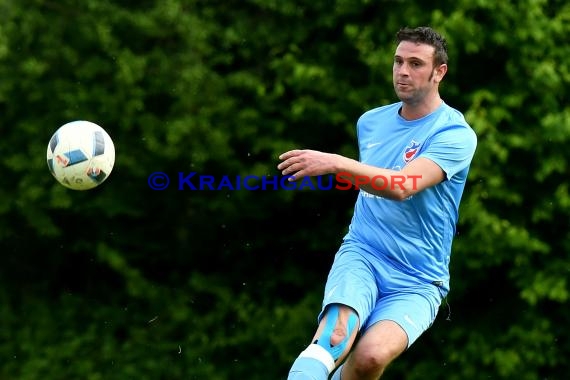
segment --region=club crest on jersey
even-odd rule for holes
[[[413,140],[409,144],[405,149],[403,154],[403,158],[405,162],[406,163],[410,162],[416,155],[418,152],[421,144]]]

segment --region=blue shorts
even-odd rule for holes
[[[419,336],[433,324],[443,297],[443,291],[434,284],[426,282],[397,270],[393,265],[378,257],[357,247],[343,246],[336,255],[326,283],[322,309],[318,319],[320,321],[326,306],[335,303],[344,304],[354,309],[359,316],[361,327],[361,333],[377,322],[384,320],[391,320],[401,326],[408,336],[408,348],[416,341]]]

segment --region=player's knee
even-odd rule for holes
[[[336,361],[348,348],[354,331],[358,329],[358,318],[356,313],[353,309],[334,304],[328,307],[326,314],[326,319],[324,327],[315,342],[326,350]]]
[[[353,356],[352,354],[353,367],[356,373],[361,377],[365,377],[367,378],[372,376],[379,377],[390,363],[398,356],[397,352],[386,347],[380,347],[376,346],[374,347],[359,347],[358,351]]]
[[[334,326],[330,340],[330,344],[333,346],[336,346],[340,344],[348,338],[349,338],[353,330],[353,326],[350,326],[348,320],[343,321],[341,315],[344,314],[350,316],[351,313],[354,313],[348,307],[339,306],[338,315],[335,315],[333,311],[329,313],[331,319],[336,316],[335,328]]]
[[[354,361],[353,366],[354,374],[359,378],[376,378],[381,376],[387,366],[386,362],[383,361],[379,356],[371,354],[369,355],[354,357]]]
[[[346,339],[348,334],[347,331],[347,327],[343,325],[341,325],[334,329],[330,340],[330,343],[332,346],[336,346],[340,344]]]

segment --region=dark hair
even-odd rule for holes
[[[434,47],[435,50],[434,55],[434,66],[437,66],[441,64],[447,64],[448,59],[447,48],[447,43],[444,37],[429,27],[418,27],[413,29],[406,27],[399,30],[396,35],[396,40],[398,44],[403,41],[410,41],[410,42],[426,44]]]

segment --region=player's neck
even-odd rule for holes
[[[403,102],[402,106],[399,112],[402,117],[407,120],[416,120],[421,118],[435,111],[443,102],[441,98],[437,95],[428,100],[427,99],[423,102],[419,103],[411,103]]]

